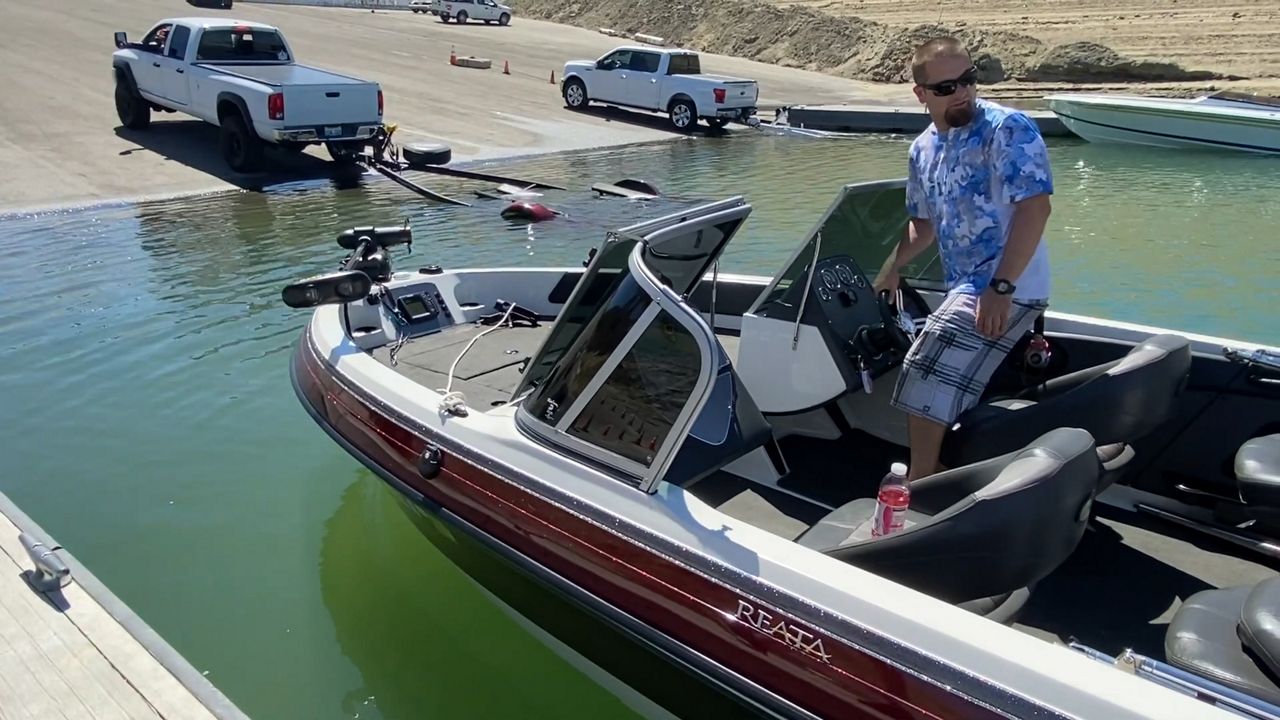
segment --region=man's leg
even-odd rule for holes
[[[976,331],[976,296],[953,294],[931,315],[925,328],[907,355],[893,396],[892,405],[909,413],[908,430],[911,452],[909,481],[939,472],[939,457],[945,435],[962,413],[977,404],[993,372],[1021,336],[1029,329],[1042,308],[1014,302],[1004,337],[992,340]]]
[[[908,475],[908,481],[913,481],[938,472],[938,464],[943,440],[948,427],[932,420],[916,415],[908,415],[908,434],[910,445],[910,459]]]

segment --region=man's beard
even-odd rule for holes
[[[973,102],[957,107],[948,107],[944,112],[944,119],[949,127],[963,127],[969,124],[973,120],[976,108]]]

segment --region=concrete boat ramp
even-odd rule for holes
[[[780,115],[785,112],[785,120],[778,118],[793,128],[826,132],[853,133],[919,133],[929,126],[931,119],[921,107],[862,104],[840,104],[836,105],[795,105],[779,109]],[[1023,111],[1037,123],[1043,136],[1050,137],[1068,137],[1074,135],[1053,112],[1038,110]]]
[[[149,719],[248,720],[242,712],[71,556],[59,547],[8,498],[0,492],[0,718],[7,720]]]

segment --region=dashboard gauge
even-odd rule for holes
[[[850,268],[846,265],[841,264],[836,267],[837,274],[841,282],[847,285],[852,285],[854,282],[854,276]]]
[[[833,273],[828,269],[823,269],[820,273],[824,284],[827,288],[836,289],[839,285],[839,283],[834,273]]]
[[[865,279],[862,275],[856,275],[855,278],[855,284],[860,288],[867,288],[867,283]]]
[[[830,300],[831,298],[830,292],[824,287],[818,287],[818,294],[821,300],[825,302]]]

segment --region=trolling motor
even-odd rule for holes
[[[368,297],[374,284],[389,281],[392,271],[389,249],[398,245],[412,246],[412,229],[407,222],[402,226],[378,227],[371,226],[351,228],[337,235],[337,245],[352,252],[346,256],[337,272],[315,276],[289,284],[282,291],[282,299],[287,306],[294,308],[305,308],[328,304],[344,304]]]

